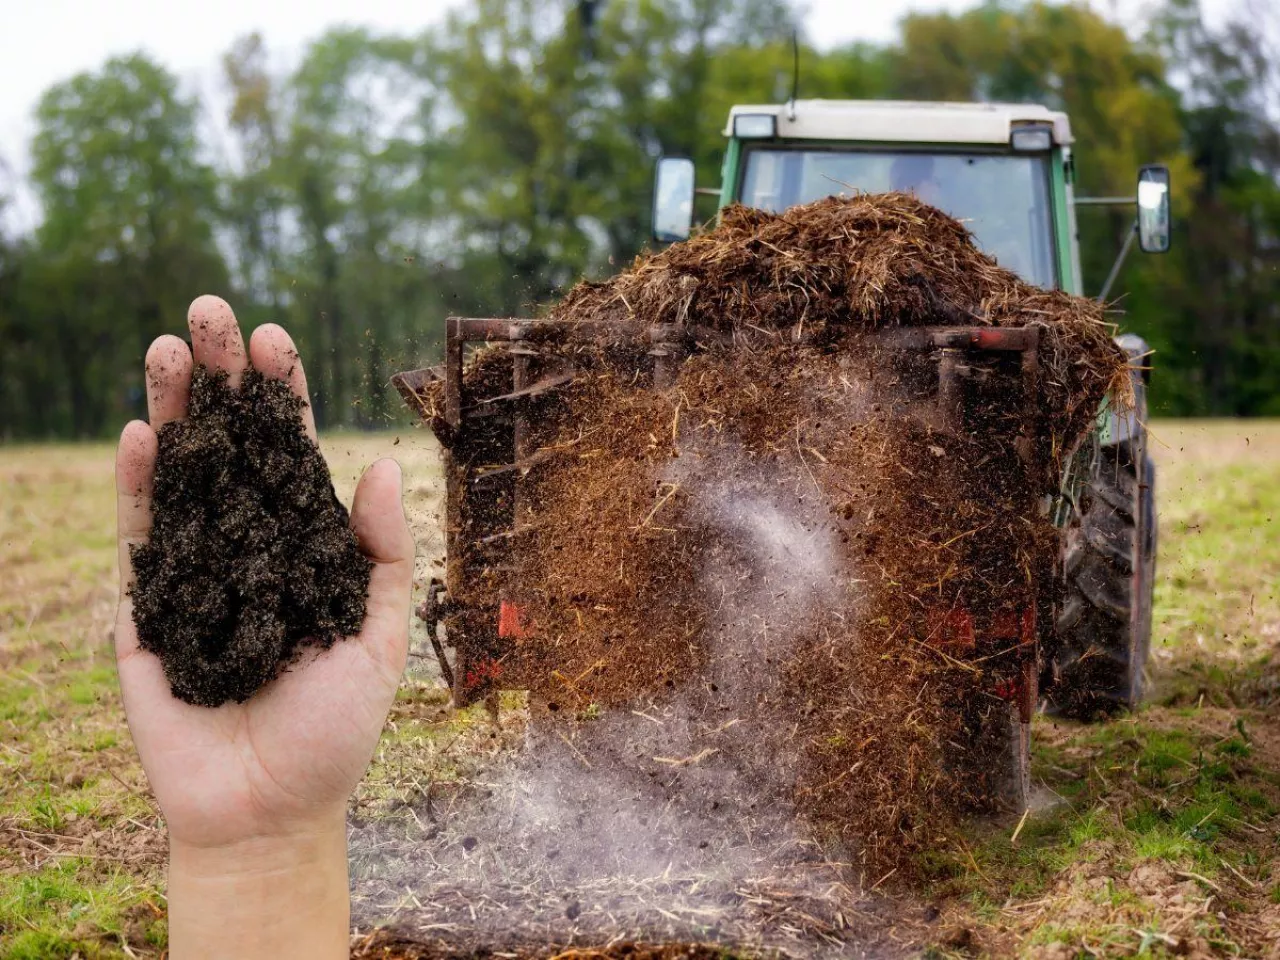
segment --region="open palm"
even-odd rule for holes
[[[159,337],[147,352],[146,373],[150,424],[135,420],[124,429],[116,460],[121,595],[115,633],[120,681],[129,724],[143,764],[174,840],[198,846],[216,846],[305,830],[319,820],[342,816],[346,801],[369,762],[405,664],[414,547],[402,512],[399,469],[393,460],[379,460],[360,478],[351,509],[351,524],[364,553],[373,561],[365,624],[359,636],[306,656],[244,703],[209,708],[190,705],[172,697],[159,658],[139,648],[128,590],[132,578],[128,547],[147,538],[151,523],[150,497],[160,425],[186,416],[193,363],[227,371],[235,383],[248,363],[265,375],[285,379],[304,400],[308,396],[302,367],[293,343],[282,328],[269,324],[255,330],[247,352],[234,314],[224,300],[207,296],[195,300],[188,313],[192,350],[179,337]],[[305,426],[314,439],[315,427],[309,406],[304,408]]]

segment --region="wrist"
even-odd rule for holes
[[[171,839],[168,891],[171,960],[224,957],[242,958],[346,957],[348,952],[349,910],[348,866],[344,817],[340,814],[274,833],[217,845],[201,845]]]
[[[199,875],[219,876],[278,871],[331,852],[333,843],[339,839],[345,847],[345,805],[333,804],[270,827],[231,831],[221,829],[193,831],[169,828],[170,864]]]

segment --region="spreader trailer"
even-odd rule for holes
[[[835,193],[909,192],[963,222],[981,249],[1034,286],[1083,293],[1074,207],[1096,200],[1075,197],[1071,131],[1066,115],[1039,106],[851,101],[794,101],[781,105],[733,107],[726,127],[727,145],[718,188],[697,188],[692,160],[665,156],[658,163],[653,205],[654,238],[663,243],[691,236],[696,195],[715,193],[721,208],[736,203],[776,213]],[[1061,533],[1062,549],[1052,575],[1061,585],[1053,600],[1029,590],[1021,607],[992,618],[948,610],[937,627],[950,643],[988,651],[991,699],[1008,703],[1007,711],[974,727],[1004,755],[992,775],[1005,806],[1022,807],[1029,797],[1029,737],[1033,713],[1044,708],[1085,718],[1137,705],[1149,643],[1155,550],[1154,471],[1146,447],[1147,346],[1128,333],[1116,340],[1132,359],[1134,404],[1123,406],[1110,396],[1100,405],[1093,430],[1067,457],[1058,492],[1040,505]],[[518,598],[501,596],[481,611],[456,602],[461,587],[510,562],[521,511],[522,478],[538,460],[528,434],[576,374],[563,349],[567,338],[596,336],[589,323],[567,327],[541,320],[455,317],[447,320],[444,364],[392,378],[406,403],[427,420],[443,445],[446,482],[446,565],[444,578],[431,581],[419,611],[457,706],[494,696],[504,685],[504,665],[528,627]],[[963,429],[970,418],[974,378],[995,376],[1024,411],[1013,447],[1028,463],[1036,440],[1033,410],[1037,384],[1038,330],[944,323],[885,331],[875,335],[887,364],[908,353],[937,365],[928,415],[943,431]],[[1164,252],[1169,246],[1169,180],[1166,168],[1153,164],[1138,171],[1137,196],[1100,199],[1137,205],[1138,213],[1106,290],[1135,239],[1144,252]],[[699,343],[724,334],[659,324],[644,331],[655,390],[668,386]],[[462,376],[468,349],[484,343],[510,352],[504,383],[469,389]],[[429,385],[443,381],[443,409],[425,407],[421,399]],[[539,349],[553,338],[558,350]]]

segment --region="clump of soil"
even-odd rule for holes
[[[305,432],[300,412],[304,402],[282,381],[247,370],[238,388],[231,388],[226,372],[211,372],[202,365],[193,374],[188,417],[160,427],[153,496],[153,523],[149,542],[131,549],[135,580],[131,593],[140,646],[160,657],[174,696],[188,703],[210,707],[248,699],[308,646],[324,648],[361,630],[372,564],[361,552],[318,446]]]

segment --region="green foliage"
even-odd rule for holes
[[[117,956],[129,915],[157,917],[160,911],[147,907],[153,896],[139,889],[137,880],[122,872],[103,877],[85,876],[92,864],[73,858],[61,858],[28,874],[0,876],[0,936],[11,930],[14,936],[3,943],[4,956],[13,960],[47,960]],[[135,935],[145,935],[147,941],[162,946],[166,938],[163,923],[140,924],[135,920]]]
[[[1179,116],[1187,149],[1201,177],[1177,226],[1172,255],[1133,279],[1131,292],[1165,374],[1165,386],[1156,392],[1157,409],[1175,414],[1210,412],[1234,415],[1280,415],[1280,396],[1275,387],[1280,359],[1280,276],[1275,269],[1280,223],[1280,133],[1269,92],[1280,78],[1280,67],[1266,46],[1265,33],[1242,18],[1212,31],[1202,20],[1197,0],[1169,0],[1163,16],[1156,18],[1150,39],[1169,63],[1178,63],[1185,76]]]
[[[0,436],[101,435],[144,409],[139,359],[155,334],[181,330],[185,305],[202,291],[230,295],[249,327],[271,319],[286,323],[304,352],[320,425],[374,427],[404,415],[387,384],[391,372],[435,361],[446,314],[505,315],[535,312],[580,278],[606,276],[646,246],[653,161],[662,153],[693,156],[701,187],[717,185],[727,111],[733,103],[781,101],[793,91],[791,31],[798,17],[787,0],[478,0],[417,37],[338,28],[313,41],[289,72],[274,71],[262,36],[244,36],[223,58],[230,101],[226,138],[203,143],[197,128],[198,103],[180,94],[174,77],[142,54],[118,58],[49,90],[38,108],[31,178],[44,218],[29,236],[0,237]],[[801,97],[1037,101],[1069,111],[1076,138],[1076,190],[1082,194],[1128,194],[1140,163],[1167,162],[1175,185],[1175,241],[1168,256],[1132,255],[1115,288],[1121,325],[1146,336],[1154,348],[1153,407],[1164,413],[1278,414],[1280,274],[1274,263],[1280,228],[1280,136],[1268,96],[1277,72],[1257,32],[1233,22],[1214,32],[1201,22],[1197,0],[1166,0],[1140,38],[1083,4],[986,0],[961,13],[908,14],[894,43],[820,50],[801,39]],[[1081,208],[1079,222],[1086,290],[1098,291],[1132,219],[1126,209]],[[715,201],[702,196],[698,214],[710,220]]]
[[[81,74],[46,91],[35,113],[39,129],[32,144],[32,181],[43,210],[43,222],[19,251],[16,286],[4,299],[6,346],[1,376],[15,384],[0,395],[20,413],[3,421],[25,432],[93,435],[142,410],[140,360],[151,338],[173,327],[173,315],[181,316],[194,290],[225,285],[226,271],[214,241],[216,173],[199,160],[195,103],[179,96],[175,78],[141,54],[109,60],[99,72]]]

